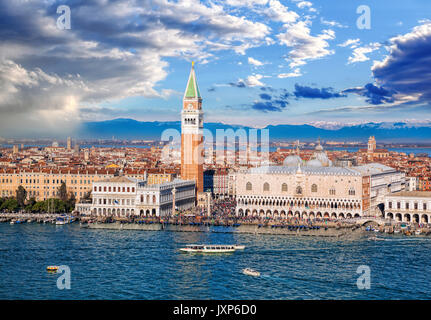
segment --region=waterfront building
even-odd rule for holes
[[[395,194],[387,195],[385,198],[385,218],[401,222],[431,223],[431,192],[423,191],[404,191]]]
[[[92,203],[77,203],[75,210],[85,215],[105,216],[128,217],[136,216],[147,217],[151,216],[158,217],[168,216],[172,214],[173,206],[173,189],[175,189],[175,206],[178,211],[190,209],[194,206],[196,197],[194,181],[187,181],[178,179],[160,184],[147,184],[147,181],[124,176],[118,176],[99,181],[93,183],[92,190]]]
[[[115,169],[102,169],[98,170],[92,169],[83,170],[69,169],[44,169],[35,171],[31,170],[0,169],[0,193],[1,197],[11,197],[15,196],[18,186],[23,186],[27,192],[27,199],[33,198],[37,201],[45,200],[51,198],[58,197],[58,191],[63,181],[66,185],[68,194],[72,193],[78,201],[91,191],[94,182],[109,178],[114,177],[115,173]],[[124,175],[139,179],[146,179],[146,172],[143,170],[125,170]]]
[[[334,167],[319,143],[309,161],[303,161],[298,152],[285,158],[282,166],[267,166],[239,171],[236,176],[237,215],[242,216],[286,217],[319,218],[346,218],[362,216],[382,216],[386,195],[404,190],[405,184],[404,178],[405,174],[394,169],[377,163],[373,163],[361,166],[343,167]]]
[[[385,196],[405,190],[405,173],[400,172],[393,168],[379,163],[371,163],[355,167],[353,168],[358,171],[363,175],[370,176],[370,183],[371,187],[370,192],[370,207],[371,205],[370,215],[380,216],[383,215]]]
[[[185,180],[192,180],[196,182],[197,192],[203,192],[203,159],[204,155],[203,144],[203,122],[202,99],[199,91],[193,62],[183,100],[183,108],[181,114],[181,178]]]
[[[220,168],[218,169],[209,169],[204,172],[204,190],[213,194],[215,198],[223,198],[228,196],[229,190],[229,176],[227,168]]]
[[[362,216],[369,211],[369,176],[362,176],[359,172],[349,168],[331,167],[315,167],[298,165],[297,167],[291,166],[272,166],[256,168],[252,168],[242,172],[238,172],[236,178],[236,193],[237,207],[236,212],[238,216],[278,217],[283,218],[291,217],[312,218],[350,218]]]

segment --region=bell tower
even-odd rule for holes
[[[194,62],[192,62],[192,66],[183,99],[183,108],[181,114],[181,178],[185,180],[194,180],[196,183],[197,192],[203,192],[203,163],[204,159],[203,152],[203,121],[202,100],[197,83],[194,67]]]

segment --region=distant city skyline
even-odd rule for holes
[[[2,88],[0,95],[1,124],[0,136],[74,135],[84,122],[128,118],[144,121],[177,121],[180,117],[182,97],[191,61],[196,61],[196,70],[205,110],[205,122],[217,122],[255,127],[282,124],[313,124],[319,126],[338,126],[370,122],[422,121],[431,119],[429,113],[431,93],[429,87],[431,49],[431,22],[426,14],[429,8],[427,1],[382,1],[370,3],[370,29],[358,29],[357,23],[361,1],[343,2],[342,6],[326,1],[233,0],[205,2],[194,0],[171,2],[165,0],[145,1],[118,1],[112,4],[53,1],[44,4],[39,1],[13,2],[0,0],[1,37],[0,52],[0,81]],[[58,5],[68,4],[71,14],[71,29],[57,29]]]

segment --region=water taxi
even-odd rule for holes
[[[246,247],[245,246],[233,245],[214,245],[204,244],[200,245],[196,244],[192,244],[190,245],[186,245],[186,248],[182,248],[178,249],[182,252],[193,253],[229,253],[234,252],[237,250],[242,250]]]
[[[246,275],[255,276],[257,277],[260,276],[260,272],[257,271],[250,268],[246,268],[242,270],[242,273]]]
[[[368,238],[368,240],[381,241],[385,241],[385,239],[383,238],[379,238],[375,236]]]

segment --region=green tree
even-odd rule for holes
[[[3,203],[0,208],[0,210],[5,210],[5,209],[9,211],[10,212],[14,212],[18,210],[19,205],[17,200],[13,198],[10,198],[3,202]]]
[[[27,194],[27,192],[24,187],[20,185],[17,189],[16,192],[16,200],[18,204],[19,207],[22,208],[24,207]]]
[[[73,192],[70,192],[69,199],[68,197],[67,204],[67,211],[69,212],[73,211],[75,206],[76,200],[76,198]]]
[[[32,207],[33,209],[33,207],[36,202],[35,198],[33,197],[29,199],[26,204],[25,209],[26,212],[33,212]]]
[[[39,201],[35,203],[32,208],[32,212],[39,212],[37,213],[47,212],[47,202],[45,201]]]
[[[67,201],[67,190],[66,183],[63,181],[60,186],[58,190],[58,193],[60,200],[65,201]]]

